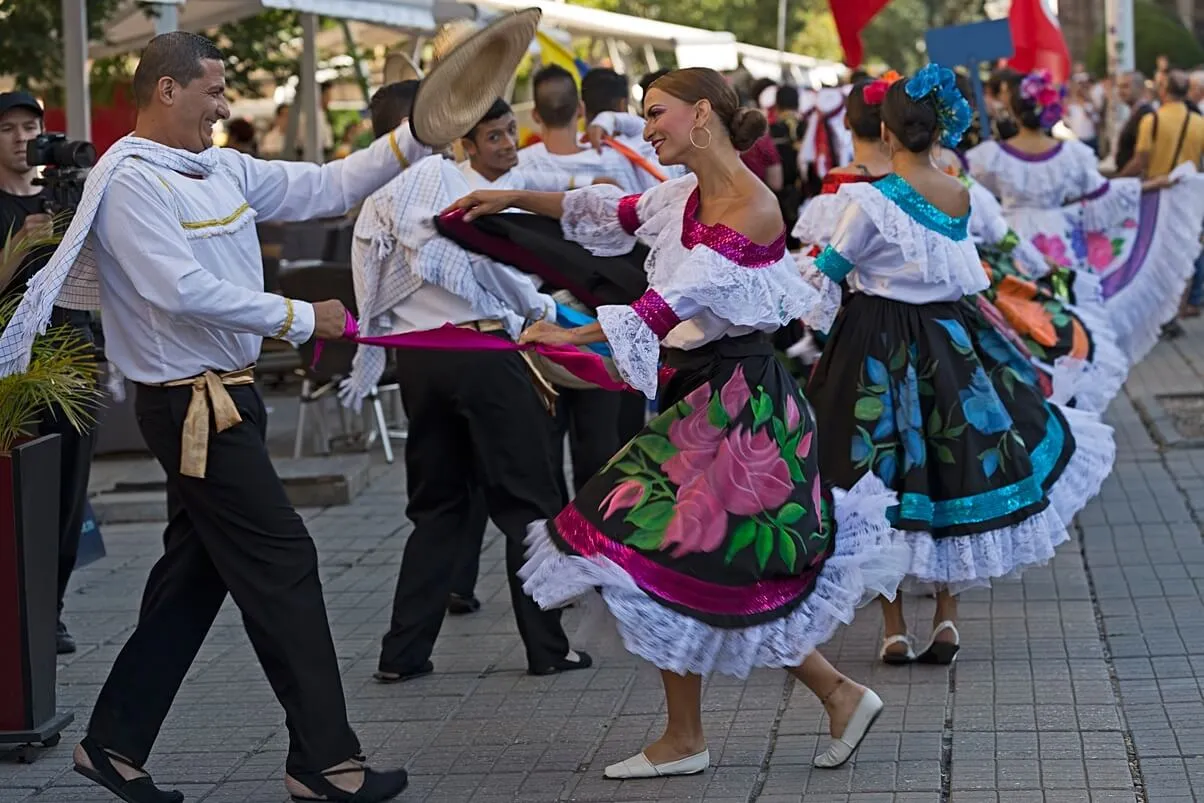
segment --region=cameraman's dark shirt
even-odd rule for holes
[[[14,195],[0,190],[0,244],[7,243],[8,239],[22,228],[27,217],[34,214],[44,214],[46,209],[45,202],[50,197],[44,188],[39,193],[27,196]],[[8,286],[0,292],[0,298],[7,299],[14,295],[23,293],[30,278],[45,266],[54,252],[54,246],[45,246],[36,249],[28,255]],[[90,340],[95,339],[91,328],[93,319],[89,312],[63,309],[56,307],[52,310],[51,323],[57,325],[69,323],[81,330],[81,334]]]
[[[27,217],[34,214],[44,214],[47,196],[44,189],[36,194],[27,196],[14,195],[0,190],[0,243],[5,243],[22,228]],[[24,291],[27,282],[32,275],[45,266],[53,252],[52,246],[38,249],[27,257],[11,283],[3,291],[4,296]]]

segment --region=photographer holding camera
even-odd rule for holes
[[[52,180],[42,185],[36,170],[37,156],[47,142],[57,144],[59,137],[43,135],[43,111],[35,98],[25,91],[0,93],[0,244],[17,243],[21,240],[44,241],[57,221],[53,214],[63,211],[63,188]],[[60,487],[57,650],[59,654],[75,652],[76,646],[61,617],[66,588],[76,560],[85,510],[94,438],[93,429],[80,433],[69,422],[63,412],[54,406],[43,410],[38,427],[37,435],[59,434],[61,446],[61,483]],[[0,292],[4,298],[24,292],[27,281],[47,263],[54,250],[53,246],[38,246],[31,250],[9,249],[23,262],[10,273],[6,264],[4,274],[13,276]],[[83,339],[93,343],[90,313],[54,308],[51,325],[73,325]]]

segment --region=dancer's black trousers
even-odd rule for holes
[[[561,508],[557,472],[563,473],[553,455],[553,419],[543,407],[522,359],[515,353],[399,350],[397,354],[401,392],[410,423],[406,452],[408,498],[407,515],[414,525],[405,548],[395,595],[390,629],[383,640],[379,666],[381,672],[406,673],[420,669],[429,659],[444,618],[456,571],[470,550],[479,550],[481,529],[472,501],[482,494],[490,517],[506,537],[506,563],[512,603],[530,669],[547,669],[566,656],[569,648],[558,611],[543,611],[522,590],[517,574],[524,561],[524,539],[530,523],[555,516]]]
[[[577,491],[612,458],[622,444],[619,439],[619,422],[622,396],[620,392],[597,390],[580,390],[557,388],[560,395],[557,412],[558,444],[563,442],[563,435],[567,433],[573,474],[573,491]],[[563,501],[566,505],[569,500],[566,486]]]
[[[291,773],[324,770],[359,753],[359,743],[347,720],[344,696],[322,592],[315,547],[300,516],[295,512],[272,465],[265,444],[267,416],[261,396],[253,386],[228,387],[243,422],[219,434],[210,423],[207,477],[202,479],[180,476],[181,432],[192,390],[188,387],[166,388],[137,386],[136,414],[144,439],[166,472],[169,521],[164,534],[165,553],[152,569],[143,596],[138,625],[117,658],[94,708],[88,732],[97,742],[140,765],[145,762],[175,695],[229,592],[240,610],[251,644],[285,712],[290,741],[286,769]]]

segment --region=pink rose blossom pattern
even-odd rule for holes
[[[814,431],[813,430],[806,433],[800,440],[795,453],[800,460],[805,458],[810,454]]]
[[[787,501],[793,489],[789,468],[782,458],[778,447],[764,429],[755,433],[737,427],[719,446],[714,459],[707,471],[708,480],[724,509],[733,514],[750,517],[767,509],[776,509]]]
[[[792,395],[788,395],[786,403],[786,424],[787,432],[793,433],[797,428],[801,420],[801,414],[797,403]]]
[[[1038,234],[1032,240],[1034,247],[1045,256],[1061,267],[1069,267],[1072,263],[1067,251],[1065,242],[1061,238],[1054,235]]]
[[[700,473],[678,491],[673,516],[666,528],[661,550],[674,546],[671,554],[675,557],[697,552],[708,553],[720,549],[726,537],[728,528],[728,518],[714,490],[709,486],[705,474]]]
[[[640,482],[633,480],[626,480],[619,483],[608,493],[599,506],[603,519],[608,519],[618,511],[634,507],[639,504],[645,492],[645,488]]]
[[[750,400],[751,393],[743,372],[743,366],[738,366],[720,392],[720,401],[729,418],[734,421],[743,410]]]
[[[1108,236],[1100,232],[1088,232],[1086,236],[1087,248],[1087,261],[1092,268],[1099,269],[1108,267],[1112,261],[1114,256],[1112,242]]]
[[[662,464],[661,469],[675,485],[684,486],[710,464],[723,438],[723,432],[708,421],[706,402],[694,405],[694,411],[685,417],[675,421],[669,426],[668,439],[678,452]],[[704,393],[708,386],[703,386]]]

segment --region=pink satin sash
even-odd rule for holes
[[[437,329],[379,336],[360,336],[355,319],[347,312],[344,339],[363,344],[388,348],[402,348],[461,351],[519,351],[532,350],[564,368],[577,377],[601,389],[615,391],[623,390],[635,392],[630,386],[613,378],[599,355],[569,346],[556,346],[545,344],[519,344],[504,338],[470,329],[447,324]],[[321,355],[323,340],[315,344],[313,364],[316,365]]]

